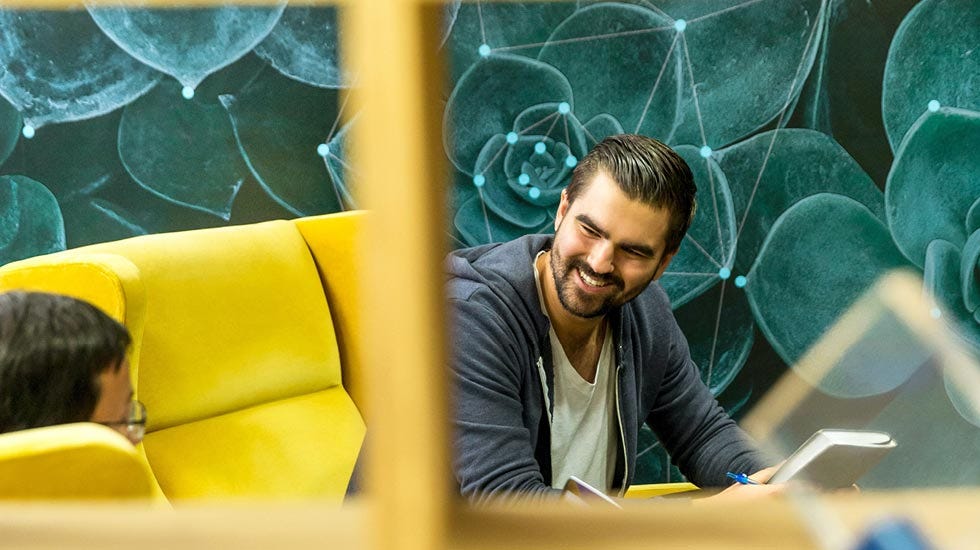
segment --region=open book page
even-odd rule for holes
[[[608,496],[601,491],[593,487],[575,476],[570,476],[563,489],[563,498],[570,501],[593,505],[612,506],[610,507],[621,508],[621,506]]]

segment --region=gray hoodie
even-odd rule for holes
[[[539,251],[551,248],[551,236],[530,235],[511,241],[455,251],[447,259],[455,411],[455,446],[454,469],[462,495],[476,502],[499,496],[544,497],[559,493],[551,488],[550,421],[554,399],[554,379],[549,336],[550,322],[540,309],[532,262]],[[620,429],[618,454],[614,476],[617,490],[630,486],[636,469],[638,431],[643,421],[648,423],[683,474],[699,487],[727,486],[726,471],[752,473],[768,465],[765,458],[718,404],[702,381],[689,353],[687,342],[675,321],[668,298],[659,284],[651,284],[642,294],[608,315],[616,349],[616,401]]]

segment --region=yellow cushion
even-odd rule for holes
[[[143,310],[126,323],[134,333],[134,378],[138,395],[149,410],[149,432],[238,410],[250,406],[324,389],[341,384],[339,357],[326,298],[306,243],[292,222],[278,221],[259,224],[146,236],[72,250],[72,257],[85,253],[113,253],[127,258],[138,270],[138,280],[121,280],[127,301],[131,293],[145,295]]]
[[[153,494],[151,474],[133,446],[123,436],[111,429],[97,424],[77,423],[26,430],[0,435],[0,499],[103,499],[148,498]]]
[[[365,432],[365,426],[351,400],[341,386],[324,391],[258,406],[220,416],[157,431],[147,435],[143,444],[147,457],[157,473],[157,479],[165,494],[184,498],[208,497],[213,498],[249,497],[272,498],[319,498],[341,503]]]
[[[344,385],[358,407],[364,411],[363,384],[359,378],[363,373],[359,329],[362,325],[360,317],[362,292],[359,260],[360,240],[367,213],[363,211],[352,211],[343,213],[295,219],[293,221],[307,243],[316,265],[329,303],[340,355]]]

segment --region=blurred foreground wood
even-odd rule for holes
[[[502,506],[475,511],[462,506],[453,514],[447,547],[471,550],[507,548],[565,549],[606,548],[821,548],[804,516],[816,522],[824,513],[860,536],[869,523],[894,514],[911,519],[936,548],[974,548],[980,533],[975,514],[980,507],[980,489],[960,490],[825,495],[816,500],[822,510],[801,508],[799,500],[783,497],[749,502],[715,503],[664,500],[638,503],[622,510],[551,505]],[[315,503],[267,504],[183,505],[174,510],[153,509],[137,504],[107,504],[48,505],[5,503],[0,506],[0,548],[174,548],[330,548],[353,549],[369,547],[374,526],[365,500],[340,508]]]

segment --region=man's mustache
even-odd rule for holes
[[[601,283],[608,283],[614,285],[620,290],[624,289],[625,285],[623,280],[614,274],[601,275],[595,272],[589,267],[587,263],[581,260],[573,260],[570,265],[570,269],[576,269],[588,276],[588,277]]]

